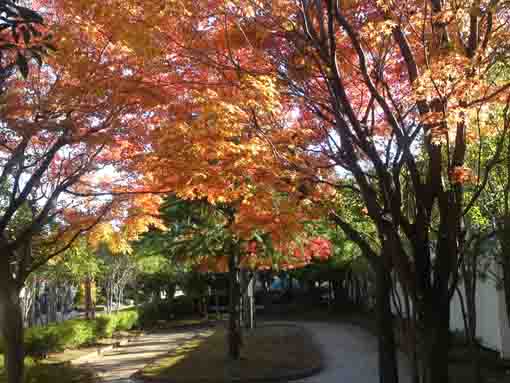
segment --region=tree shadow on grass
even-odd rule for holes
[[[146,381],[173,383],[208,383],[272,381],[310,376],[320,371],[323,364],[320,350],[311,337],[303,328],[296,326],[283,326],[265,326],[245,333],[241,360],[233,362],[227,358],[227,343],[226,332],[224,328],[217,328],[212,335],[204,338],[197,338],[187,342],[145,368],[136,377]]]

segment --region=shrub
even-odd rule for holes
[[[138,312],[135,310],[125,310],[127,311],[122,311],[116,314],[117,322],[115,328],[116,331],[127,331],[132,329],[138,326],[139,318]]]
[[[139,324],[141,328],[150,328],[155,326],[158,321],[163,320],[167,320],[172,319],[172,310],[170,301],[156,301],[154,302],[147,303],[139,307]]]
[[[187,317],[195,313],[193,301],[192,297],[185,296],[181,296],[174,299],[172,307],[172,312],[175,318],[180,318]]]
[[[170,300],[156,301],[147,303],[139,307],[139,324],[141,328],[151,328],[155,326],[158,321],[166,321],[174,319],[179,319],[188,318],[195,313],[194,312],[193,298],[183,296]]]
[[[98,322],[98,327],[100,331],[102,337],[111,337],[115,331],[127,331],[132,329],[138,325],[139,316],[136,310],[131,309],[129,310],[122,311],[106,316],[101,316],[96,319]]]
[[[39,326],[27,329],[25,333],[25,347],[27,354],[37,355],[46,352],[62,351],[66,349],[76,348],[96,343],[101,338],[107,338],[112,337],[115,331],[125,331],[130,330],[138,325],[138,313],[134,308],[109,315],[100,315],[94,320],[74,319],[42,327]]]

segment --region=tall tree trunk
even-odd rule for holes
[[[450,303],[449,299],[446,300],[438,295],[437,300],[434,304],[427,304],[422,321],[423,330],[421,335],[423,338],[423,344],[421,361],[423,365],[422,378],[422,382],[427,383],[446,383],[449,381],[448,372],[449,349],[450,345],[449,323]]]
[[[469,254],[464,255],[465,259],[463,263],[462,271],[464,284],[464,288],[466,300],[466,315],[467,319],[466,328],[466,333],[471,355],[471,364],[473,376],[473,381],[477,383],[481,381],[480,361],[478,344],[476,338],[477,316],[476,297],[478,266],[478,258],[480,251],[481,240],[477,239],[474,246],[473,251]]]
[[[241,328],[239,320],[240,289],[238,264],[239,262],[239,258],[237,246],[233,243],[229,260],[229,312],[228,355],[231,360],[239,360],[242,340]]]
[[[398,383],[398,367],[394,329],[393,322],[393,316],[391,310],[391,303],[392,281],[390,272],[381,259],[376,264],[376,306],[378,334],[378,347],[379,383]]]
[[[56,303],[57,295],[55,289],[56,289],[54,284],[50,283],[49,285],[48,292],[47,318],[49,323],[53,323],[57,321],[57,301]]]
[[[503,287],[505,299],[506,307],[506,312],[509,323],[510,323],[510,215],[505,215],[502,220],[498,227],[497,233],[501,248],[501,256],[500,256],[503,274]]]
[[[215,288],[215,297],[216,315],[216,319],[218,320],[222,318],[220,318],[219,297],[219,293],[217,288]]]
[[[19,289],[15,281],[10,274],[10,266],[8,261],[8,257],[3,254],[4,260],[0,266],[0,320],[2,329],[2,333],[6,347],[5,362],[7,373],[7,383],[22,383],[24,374],[24,346],[23,335],[24,333],[22,311],[19,296]]]
[[[255,278],[253,274],[251,275],[247,275],[247,283],[245,293],[244,292],[245,298],[245,327],[248,329],[254,329],[254,316],[255,312],[254,307],[254,296],[253,292],[254,288],[254,282]]]
[[[425,383],[449,383],[449,375],[450,323],[450,288],[449,284],[451,273],[451,257],[449,253],[450,248],[444,246],[439,248],[433,272],[434,279],[433,284],[423,291],[423,299],[419,302],[420,322],[423,331],[419,334],[422,338],[421,361],[423,365],[422,380]]]
[[[411,305],[412,299],[409,294],[409,290],[403,285],[402,286],[404,307],[405,311],[405,317],[407,318],[406,325],[406,332],[409,342],[410,364],[412,379],[413,383],[420,383],[420,375],[418,353],[418,346],[417,321],[416,312],[415,308]]]
[[[497,234],[501,248],[501,262],[503,270],[503,285],[506,307],[506,311],[508,323],[510,323],[510,142],[507,142],[506,173],[506,184],[503,193],[503,212],[501,220],[497,225]]]
[[[95,309],[92,294],[92,278],[90,277],[86,277],[85,282],[85,306],[86,316],[85,314],[86,319],[91,320],[95,318]]]

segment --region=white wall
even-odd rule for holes
[[[476,292],[477,318],[477,335],[480,339],[481,343],[485,346],[502,352],[500,310],[500,301],[499,296],[501,292],[497,289],[494,281],[489,278],[484,280],[479,280]],[[457,292],[453,298],[451,305],[451,313],[450,326],[452,330],[464,330],[464,323],[462,315],[462,311],[460,302]],[[465,304],[464,286],[460,282],[459,287],[463,295]]]
[[[497,288],[497,284],[494,278],[479,279],[476,293],[477,315],[477,336],[484,346],[495,350],[501,353],[502,357],[510,358],[510,329],[507,318],[504,294],[502,288]],[[464,324],[461,306],[459,298],[456,292],[452,300],[450,326],[452,330],[464,331]],[[493,275],[501,275],[500,266],[494,263],[489,266]],[[459,286],[463,294],[463,288],[462,283]],[[400,287],[397,285],[397,290],[401,292]],[[396,313],[395,307],[391,310]]]

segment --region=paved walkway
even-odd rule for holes
[[[353,325],[342,323],[308,322],[298,322],[316,336],[316,340],[321,346],[325,360],[325,368],[320,374],[301,380],[295,383],[378,383],[377,356],[377,345],[375,337],[361,328]],[[205,330],[186,330],[163,333],[144,335],[126,345],[109,352],[105,353],[103,357],[95,357],[80,364],[94,370],[104,382],[113,383],[136,383],[129,377],[149,363],[176,347],[193,338],[210,335],[213,331],[204,329]],[[400,383],[411,383],[403,354],[399,355],[400,359]]]
[[[203,337],[212,334],[211,330],[176,331],[169,333],[156,333],[141,336],[133,340],[127,345],[118,347],[111,351],[105,353],[101,356],[94,357],[80,363],[79,365],[91,369],[100,377],[103,382],[114,383],[127,383],[136,381],[129,379],[133,374],[155,359],[167,353],[171,350],[188,341],[197,337]]]
[[[322,348],[325,361],[325,369],[319,374],[295,383],[378,383],[378,358],[376,337],[359,327],[353,325],[341,323],[307,322],[298,323],[311,331]],[[399,374],[401,383],[411,383],[410,375],[404,355],[399,354]]]

